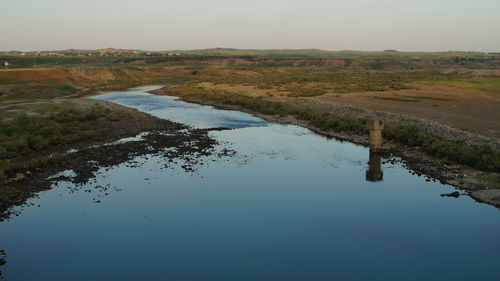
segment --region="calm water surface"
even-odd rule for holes
[[[431,182],[411,174],[399,164],[382,164],[383,181],[367,181],[368,148],[321,137],[301,127],[271,123],[241,112],[217,110],[210,107],[184,103],[175,98],[146,94],[155,87],[144,87],[129,91],[108,93],[95,98],[133,107],[156,116],[201,128],[230,127],[235,129],[210,132],[222,145],[238,152],[233,158],[206,157],[205,163],[191,174],[176,166],[165,169],[155,156],[137,159],[142,165],[138,167],[123,164],[100,173],[95,182],[75,191],[72,184],[63,182],[29,202],[36,205],[25,207],[19,216],[0,224],[0,248],[7,250],[7,265],[1,268],[7,280],[215,280],[281,281],[349,280],[498,280],[497,268],[500,261],[500,211],[488,205],[476,203],[468,197],[442,198],[440,194],[455,191],[452,187]],[[102,195],[96,204],[96,192],[83,192],[96,186],[112,186],[107,196]]]

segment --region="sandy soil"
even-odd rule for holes
[[[197,85],[209,89],[216,89],[239,93],[255,97],[259,96],[274,100],[290,102],[301,99],[307,99],[327,105],[336,104],[376,111],[394,113],[412,117],[424,119],[491,138],[500,139],[500,94],[488,93],[454,87],[438,85],[413,84],[414,89],[395,91],[353,93],[349,94],[329,93],[319,96],[298,98],[290,97],[288,92],[279,87],[264,89],[249,85],[214,84],[209,82],[204,82]]]
[[[345,95],[329,94],[312,98],[318,101],[329,103],[336,103],[373,110],[396,113],[426,119],[448,125],[452,127],[484,135],[489,137],[500,138],[500,96],[492,94],[480,93],[464,89],[459,90],[453,87],[439,86],[419,85],[419,90],[405,90],[394,92],[383,93],[377,92],[357,93]],[[412,96],[420,96],[424,98],[411,99]]]

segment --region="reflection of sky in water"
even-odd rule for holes
[[[256,280],[495,280],[497,263],[500,258],[500,213],[496,208],[475,202],[468,197],[442,198],[439,194],[454,191],[452,187],[432,182],[410,174],[399,164],[383,164],[384,180],[380,182],[369,182],[365,180],[368,157],[368,148],[321,137],[297,126],[264,123],[245,114],[237,115],[241,122],[256,122],[256,126],[247,125],[239,129],[209,132],[212,136],[239,153],[233,158],[208,157],[195,173],[186,173],[177,165],[164,169],[160,157],[139,158],[143,166],[131,167],[123,164],[101,173],[96,182],[84,186],[81,190],[94,190],[96,185],[103,187],[114,186],[122,190],[98,199],[101,203],[95,205],[96,192],[67,192],[73,185],[65,183],[29,201],[42,207],[27,206],[19,216],[8,222],[0,223],[1,247],[8,251],[7,278],[20,280]],[[171,108],[191,108],[167,97],[155,98],[136,93],[106,94],[106,99],[114,98],[124,104],[148,100],[152,105],[140,105],[160,115],[176,114]],[[219,117],[204,120],[206,126],[219,127],[228,111],[206,110]],[[186,116],[185,111],[172,119],[178,121]],[[136,101],[123,95],[141,96]],[[192,115],[190,124],[197,123]]]
[[[110,101],[126,106],[134,107],[141,111],[149,113],[160,118],[166,119],[185,124],[198,128],[213,128],[217,127],[236,128],[259,126],[264,126],[268,123],[260,119],[249,114],[236,111],[224,110],[217,110],[210,106],[205,106],[183,102],[174,97],[154,95],[142,92],[145,90],[148,91],[155,89],[154,87],[142,87],[131,91],[108,93],[93,98]]]

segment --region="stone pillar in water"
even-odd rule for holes
[[[375,182],[383,180],[383,173],[381,167],[382,140],[382,131],[384,127],[384,124],[382,120],[369,120],[367,126],[368,124],[369,134],[370,149],[369,160],[369,168],[366,172],[366,180],[369,181]]]
[[[383,172],[381,166],[381,155],[378,151],[374,151],[370,148],[369,159],[369,167],[366,173],[365,179],[368,181],[372,182],[376,182],[384,180],[383,179]]]
[[[382,131],[384,127],[384,124],[382,120],[369,120],[368,123],[369,135],[370,145],[370,149],[374,151],[374,152],[381,151],[382,149]]]

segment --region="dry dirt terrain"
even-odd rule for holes
[[[427,119],[461,129],[491,137],[500,138],[500,94],[478,93],[471,90],[452,87],[433,85],[420,85],[416,84],[416,90],[404,90],[387,93],[370,92],[362,93],[355,93],[347,95],[341,95],[329,94],[313,98],[316,100],[327,103],[331,102],[369,109],[378,111],[389,112]]]
[[[443,73],[467,73],[467,79],[476,79],[471,82],[455,81],[451,82],[431,81],[415,81],[405,84],[405,89],[385,89],[381,91],[355,90],[344,92],[337,91],[335,82],[322,81],[318,82],[292,82],[280,83],[288,76],[295,75],[297,80],[307,76],[308,68],[259,67],[247,69],[211,65],[200,67],[199,75],[191,75],[190,65],[182,66],[137,67],[133,68],[121,67],[78,67],[0,70],[0,105],[12,104],[22,102],[44,101],[59,98],[81,97],[103,89],[121,88],[136,85],[154,83],[178,84],[191,80],[197,81],[197,87],[214,90],[221,90],[253,96],[259,96],[270,100],[285,101],[297,104],[304,100],[309,100],[329,106],[342,105],[376,111],[394,113],[424,119],[495,139],[500,139],[500,78],[497,69],[444,69]],[[323,90],[317,94],[297,95],[289,90],[298,87]],[[268,83],[268,77],[278,76],[278,84]],[[487,87],[482,88],[482,80],[488,82]],[[295,74],[298,69],[304,73]],[[236,65],[239,60],[233,59]],[[356,84],[356,80],[348,82]]]
[[[283,101],[295,104],[301,104],[305,99],[319,103],[321,107],[335,109],[337,105],[344,105],[349,107],[365,109],[373,111],[393,113],[439,123],[458,129],[485,136],[489,138],[500,139],[500,93],[487,92],[461,87],[459,83],[452,86],[446,85],[431,85],[423,83],[411,83],[411,89],[384,91],[374,91],[347,93],[328,92],[322,95],[310,97],[293,97],[289,91],[284,90],[285,87],[266,89],[259,88],[251,85],[215,84],[208,82],[202,82],[197,85],[207,89],[223,90],[257,97],[258,96],[272,100]]]
[[[205,93],[233,97],[237,94],[263,101],[270,101],[290,105],[301,110],[309,110],[318,115],[324,113],[335,116],[385,120],[387,124],[416,126],[421,131],[472,147],[477,145],[491,147],[497,154],[500,148],[500,79],[492,69],[467,70],[465,75],[456,70],[445,70],[446,74],[430,71],[392,70],[340,69],[316,65],[292,67],[268,66],[250,66],[238,59],[234,59],[229,63],[223,60],[220,64],[200,65],[195,60],[186,65],[177,65],[89,67],[77,67],[9,70],[0,71],[0,113],[10,114],[16,106],[41,103],[63,102],[67,100],[75,101],[82,110],[87,102],[76,101],[80,98],[104,90],[126,88],[136,85],[168,85],[164,93],[186,97],[191,93]],[[422,148],[393,146],[406,154],[412,163],[421,162],[418,168],[423,173],[457,186],[468,187],[472,190],[489,188],[500,184],[498,177],[486,174],[488,186],[469,176],[465,181],[461,174],[484,175],[467,167],[452,166],[421,152]],[[324,133],[358,143],[366,144],[366,132],[362,135],[352,132],[337,132],[333,129],[322,130],[295,116],[284,116],[275,112],[271,120],[293,123],[308,127],[320,133]],[[482,201],[500,205],[500,194],[488,192],[488,196],[476,195]],[[114,138],[126,131],[122,129],[113,131]],[[243,104],[233,109],[250,111]],[[122,119],[113,126],[118,129],[117,124],[128,124]],[[122,110],[105,105],[112,112]],[[223,106],[225,101],[218,100],[215,104]],[[206,100],[192,100],[196,102],[206,102]],[[313,64],[318,62],[305,60]],[[7,174],[16,176],[14,172]]]

